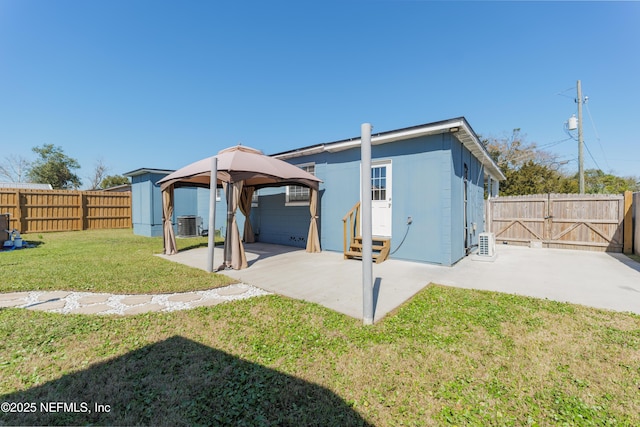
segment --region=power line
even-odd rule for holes
[[[575,89],[575,87],[571,87],[563,91],[556,93],[556,95],[566,97],[571,99],[575,99],[575,97],[564,94],[569,91],[574,91]]]
[[[544,144],[542,144],[536,147],[537,148],[546,148],[561,144],[562,143],[573,139],[571,136],[570,137],[560,140]]]
[[[602,170],[593,156],[586,143],[586,142],[583,143],[589,155],[593,161],[599,171],[603,171]]]
[[[601,140],[598,132],[589,109],[588,103],[585,103],[590,120],[594,131],[596,136],[596,140],[597,140],[602,152],[602,154],[608,169],[610,170],[611,168],[608,162],[605,152],[601,143]]]

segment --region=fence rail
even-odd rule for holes
[[[0,192],[0,213],[9,213],[10,217],[9,228],[18,230],[22,233],[87,230],[94,229],[130,228],[132,224],[131,193],[126,192],[47,190],[7,189],[3,188]]]

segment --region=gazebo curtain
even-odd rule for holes
[[[168,255],[172,255],[177,253],[176,243],[172,221],[173,214],[174,192],[174,186],[171,185],[162,191],[163,217],[164,249],[164,253]]]
[[[227,220],[226,241],[224,255],[224,267],[230,267],[234,269],[242,269],[248,266],[236,219],[236,211],[239,207],[245,217],[244,234],[244,243],[250,243],[255,242],[255,236],[251,224],[250,217],[252,197],[255,190],[253,187],[244,187],[242,181],[235,183],[222,183],[227,198]],[[162,191],[164,254],[171,255],[178,253],[172,220],[174,207],[174,186],[170,185]],[[312,253],[321,251],[319,239],[318,222],[318,191],[310,188],[310,196],[309,211],[311,217],[307,240],[306,251]]]
[[[310,189],[310,201],[309,208],[311,217],[309,230],[307,240],[306,252],[310,252],[313,253],[321,251],[320,247],[318,227],[317,223],[318,215],[318,191],[315,189]]]
[[[253,231],[250,219],[250,215],[252,200],[253,195],[255,190],[254,187],[244,187],[242,190],[240,200],[240,209],[242,213],[245,217],[243,239],[245,243],[255,243],[255,235]]]
[[[223,182],[223,186],[227,199],[227,227],[225,243],[225,256],[224,263],[225,267],[230,267],[237,270],[247,268],[248,266],[243,244],[242,244],[236,219],[236,211],[239,205],[241,195],[243,187],[243,181],[232,183]]]

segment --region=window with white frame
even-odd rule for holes
[[[286,205],[294,206],[295,205],[308,205],[310,201],[310,188],[303,186],[295,186],[291,185],[286,187]],[[300,168],[313,175],[315,175],[315,163],[308,164],[298,165]]]
[[[387,169],[386,165],[379,165],[381,166],[374,165],[371,170],[372,190],[372,201],[382,201],[386,200],[386,191],[387,187],[386,178],[387,180],[386,173]]]

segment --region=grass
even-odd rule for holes
[[[0,268],[4,276],[0,290],[6,292],[33,290],[66,290],[128,294],[161,293],[210,289],[232,283],[231,278],[194,269],[153,256],[163,252],[162,237],[152,238],[133,235],[131,229],[31,234],[23,234],[23,239],[36,247],[32,249],[20,250],[0,253]],[[178,250],[205,245],[207,238],[177,239]]]
[[[136,425],[428,425],[519,426],[576,425],[640,425],[640,317],[533,298],[431,285],[375,326],[363,327],[361,322],[315,304],[272,295],[209,307],[169,313],[151,313],[129,317],[66,315],[15,309],[0,309],[0,402],[36,403],[36,411],[29,413],[0,413],[0,424],[16,425]],[[42,402],[76,403],[79,411],[44,412]],[[94,404],[108,405],[108,412],[96,412]],[[92,413],[82,411],[84,403]]]

